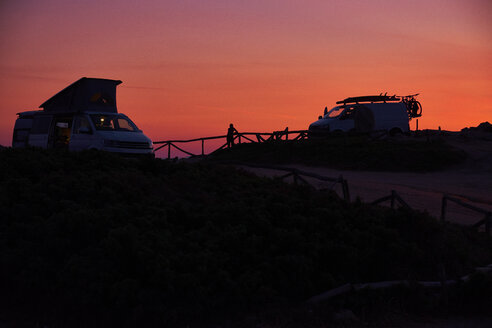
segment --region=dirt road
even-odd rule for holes
[[[365,202],[371,202],[377,199],[389,195],[393,189],[414,209],[425,211],[439,219],[441,212],[441,205],[443,194],[457,197],[471,204],[492,212],[492,141],[488,140],[459,138],[454,136],[447,139],[454,146],[467,152],[469,158],[465,164],[444,171],[427,173],[403,172],[381,172],[337,170],[323,167],[311,167],[295,164],[283,166],[291,167],[329,177],[337,177],[342,175],[348,182],[352,202],[358,197]],[[451,221],[466,224],[473,224],[484,218],[483,214],[478,213],[460,206],[449,201],[445,217]],[[254,172],[259,175],[272,176],[281,176],[286,172],[264,169],[243,167],[245,169]],[[331,188],[332,184],[307,177],[308,182],[318,188]],[[340,193],[340,186],[336,185],[334,189]]]

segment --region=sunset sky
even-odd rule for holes
[[[200,137],[225,134],[228,124],[232,122],[239,131],[262,132],[284,129],[306,129],[326,107],[333,107],[336,101],[351,96],[385,93],[401,95],[419,92],[424,111],[419,127],[455,130],[492,120],[492,0],[419,0],[413,1],[383,0],[371,1],[281,0],[154,0],[86,1],[48,0],[0,0],[0,144],[9,146],[17,112],[34,109],[57,92],[81,77],[97,77],[123,80],[117,91],[118,110],[128,115],[153,140]]]

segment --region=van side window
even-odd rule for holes
[[[33,125],[31,130],[31,134],[48,134],[52,119],[52,117],[50,116],[36,116],[33,121]]]
[[[92,130],[89,122],[87,118],[83,117],[77,117],[74,124],[74,134],[78,134],[82,132],[79,131],[82,129],[83,133],[92,133]]]
[[[342,117],[340,118],[345,120],[349,119],[353,119],[355,114],[355,109],[354,107],[350,107],[344,112]]]

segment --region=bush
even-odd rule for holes
[[[342,284],[390,279],[438,279],[444,267],[448,278],[459,277],[477,265],[489,262],[492,257],[492,244],[490,238],[454,225],[442,225],[425,214],[403,210],[394,211],[359,203],[346,204],[333,194],[256,176],[230,167],[207,164],[174,163],[156,159],[128,159],[102,152],[67,153],[50,151],[5,149],[0,152],[0,303],[3,317],[12,319],[28,317],[37,322],[63,326],[90,325],[182,324],[214,319],[232,313],[245,313],[266,305],[302,301],[313,295]]]

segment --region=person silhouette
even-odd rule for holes
[[[238,134],[238,132],[234,127],[232,123],[229,126],[227,133],[227,147],[230,148],[233,146],[234,146],[234,134]]]

